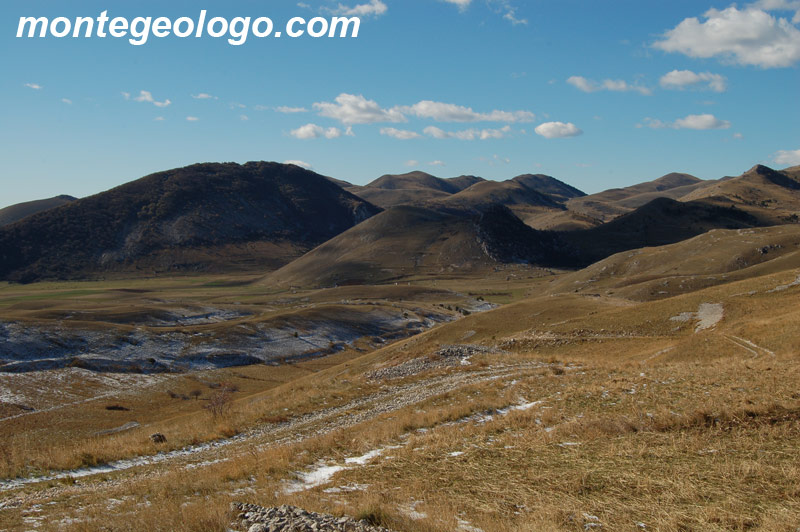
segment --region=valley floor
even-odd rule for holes
[[[92,374],[110,395],[48,412],[9,411],[0,424],[0,464],[7,479],[0,481],[0,528],[8,530],[246,530],[230,506],[233,500],[265,506],[288,504],[319,512],[353,516],[397,531],[704,530],[795,531],[800,524],[800,390],[798,270],[788,268],[646,301],[595,292],[546,293],[551,279],[506,279],[435,287],[461,295],[446,302],[442,291],[426,304],[451,306],[470,298],[506,304],[489,312],[473,313],[381,347],[356,344],[332,355],[278,366],[261,365],[156,376],[125,384],[126,392],[113,395],[114,385]],[[95,434],[134,420],[139,426],[118,432]],[[88,414],[90,429],[77,426],[81,413]],[[165,444],[149,441],[154,432],[165,434]],[[220,400],[220,409],[203,408]]]

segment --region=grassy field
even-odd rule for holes
[[[0,461],[7,475],[68,468],[189,446],[214,438],[227,444],[152,463],[85,477],[45,481],[0,492],[0,528],[11,530],[152,530],[225,531],[231,525],[230,502],[236,500],[270,506],[288,502],[311,510],[364,517],[399,531],[658,530],[738,530],[795,531],[800,524],[800,394],[796,385],[800,376],[800,288],[794,263],[783,258],[781,265],[700,288],[644,300],[552,287],[570,278],[500,274],[490,279],[411,279],[403,286],[349,287],[311,292],[261,294],[215,279],[164,281],[157,291],[232,303],[240,296],[253,297],[254,305],[287,299],[287,306],[336,300],[417,298],[430,305],[456,304],[462,296],[505,304],[496,310],[470,315],[376,350],[351,351],[287,366],[254,366],[175,376],[112,399],[129,411],[108,411],[110,398],[0,422],[4,441]],[[0,302],[48,291],[106,290],[112,287],[56,286],[0,289]],[[443,366],[440,348],[453,343],[491,348]],[[223,381],[236,389],[221,416],[204,407]],[[103,436],[90,434],[133,418],[143,426],[129,432]],[[372,378],[375,369],[411,367],[397,379]],[[15,306],[30,304],[18,299],[3,312],[42,312]],[[153,431],[165,434],[168,442],[160,447],[147,438]],[[69,296],[85,305],[107,293]]]

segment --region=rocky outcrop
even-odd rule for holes
[[[237,519],[248,532],[371,532],[393,532],[389,529],[371,525],[366,520],[358,520],[347,516],[339,517],[307,511],[297,507],[286,505],[278,507],[266,508],[252,504],[240,503],[232,503],[232,508],[237,514]]]

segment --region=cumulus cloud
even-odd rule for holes
[[[530,122],[535,119],[535,115],[528,111],[505,111],[495,110],[488,113],[476,113],[472,108],[446,103],[427,100],[423,100],[411,106],[402,106],[394,108],[395,111],[413,115],[420,118],[427,118],[442,122],[480,122],[478,121],[513,123],[520,122]]]
[[[700,114],[698,115],[689,115],[683,118],[678,119],[673,122],[664,122],[657,119],[645,118],[644,123],[636,126],[640,127],[645,126],[654,129],[682,129],[701,130],[730,129],[731,123],[726,120],[721,120],[710,114]]]
[[[287,160],[282,163],[285,164],[289,164],[301,167],[310,170],[314,167],[310,164],[301,160]]]
[[[292,137],[303,140],[321,138],[333,139],[338,138],[344,135],[349,136],[354,136],[351,128],[348,127],[345,131],[335,127],[325,128],[316,124],[310,123],[289,132]]]
[[[781,150],[776,153],[773,158],[776,164],[787,166],[791,166],[800,165],[800,149],[795,150]]]
[[[199,118],[194,116],[188,116],[187,115],[186,120],[190,122],[194,122],[199,121]]]
[[[68,105],[72,105],[73,103],[73,101],[67,98],[62,98],[61,101],[62,102]]]
[[[195,95],[196,94],[194,94],[190,96],[194,99],[202,100],[213,99],[218,99],[218,98],[207,93],[200,93]]]
[[[419,161],[417,160],[409,160],[405,162],[404,165],[408,167],[415,167],[419,165]]]
[[[441,167],[446,166],[445,162],[444,162],[440,160],[435,160],[428,163],[427,162],[428,165],[433,166]]]
[[[301,107],[280,106],[274,108],[275,111],[280,113],[289,114],[304,113],[309,111],[305,108]],[[263,106],[256,106],[256,110],[266,110],[267,108]]]
[[[631,91],[646,95],[653,94],[650,88],[638,85],[632,85],[623,80],[606,79],[598,82],[581,76],[572,76],[567,79],[567,83],[574,86],[584,92],[590,93],[600,91],[629,92]]]
[[[23,86],[30,88],[34,90],[40,90],[44,87],[36,83],[25,83],[25,85]]]
[[[421,138],[420,134],[413,131],[403,130],[391,127],[381,128],[380,133],[382,135],[389,136],[401,140],[407,140]]]
[[[575,137],[580,135],[584,132],[572,123],[557,122],[547,122],[540,125],[535,128],[535,133],[549,139]]]
[[[715,92],[721,93],[727,91],[727,80],[724,76],[707,72],[696,73],[689,70],[673,70],[660,78],[660,86],[666,89],[676,89],[681,90],[689,87],[693,87],[699,84]]]
[[[367,3],[363,4],[358,4],[352,7],[341,4],[340,3],[336,9],[330,10],[335,14],[339,14],[349,16],[373,16],[377,17],[386,13],[388,9],[385,3],[380,0],[371,0]]]
[[[722,10],[710,9],[702,15],[703,21],[696,17],[686,18],[674,28],[665,32],[662,39],[654,43],[653,47],[668,52],[675,52],[696,58],[706,58],[717,57],[726,62],[758,66],[764,68],[788,67],[800,60],[800,30],[785,18],[777,18],[758,7],[762,5],[787,5],[791,2],[771,1],[761,2],[739,9],[734,5]]]
[[[150,91],[141,90],[138,96],[132,98],[133,101],[140,102],[151,103],[157,107],[162,108],[169,106],[172,102],[168,99],[161,101],[156,101]],[[122,96],[127,100],[131,100],[131,94],[123,91]]]
[[[335,99],[335,103],[327,102],[314,103],[313,107],[318,111],[320,116],[335,119],[346,125],[388,122],[394,123],[407,121],[400,111],[393,109],[382,109],[375,101],[366,99],[363,95],[355,95],[342,93]]]
[[[800,23],[800,0],[759,0],[752,4],[751,7],[764,10],[793,11],[795,12],[791,23],[797,24]]]
[[[511,126],[506,126],[500,129],[470,129],[458,131],[446,131],[434,126],[430,126],[424,129],[424,133],[436,139],[453,139],[470,141],[477,140],[499,139],[507,137],[511,131]]]

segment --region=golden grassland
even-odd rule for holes
[[[351,352],[286,368],[241,368],[220,371],[219,378],[238,379],[239,390],[225,417],[214,417],[193,400],[154,410],[139,431],[111,436],[62,438],[58,447],[26,447],[16,439],[5,439],[6,473],[35,461],[37,469],[72,467],[85,453],[100,461],[156,452],[146,435],[163,431],[171,447],[244,432],[255,427],[273,427],[274,431],[232,445],[200,464],[177,460],[105,475],[36,484],[0,494],[0,528],[26,530],[36,521],[42,530],[146,530],[225,531],[230,524],[229,502],[239,500],[268,506],[287,503],[318,511],[359,516],[402,531],[437,532],[475,526],[485,531],[586,530],[601,523],[603,530],[740,530],[795,531],[800,524],[800,389],[800,305],[800,286],[773,291],[796,280],[797,270],[787,269],[654,301],[637,302],[622,298],[571,293],[542,296],[545,280],[526,289],[498,278],[492,284],[473,283],[483,294],[514,294],[514,301],[494,311],[469,316],[367,354]],[[465,365],[431,370],[389,382],[368,380],[367,372],[433,354],[440,345],[461,343],[498,346],[503,353],[476,355]],[[339,464],[377,448],[385,451],[362,465],[349,465],[324,484],[288,493],[312,467]],[[723,320],[696,332],[697,319],[671,320],[680,314],[697,312],[701,304],[722,304]],[[417,401],[382,409],[373,406],[393,403],[393,391],[434,390]],[[163,392],[145,391],[130,404],[164,401]],[[22,423],[14,431],[19,439],[35,428]],[[182,389],[191,389],[192,376],[180,376]],[[329,417],[308,417],[315,412],[331,412]],[[524,404],[526,409],[496,410]],[[465,279],[459,290],[470,291]]]

